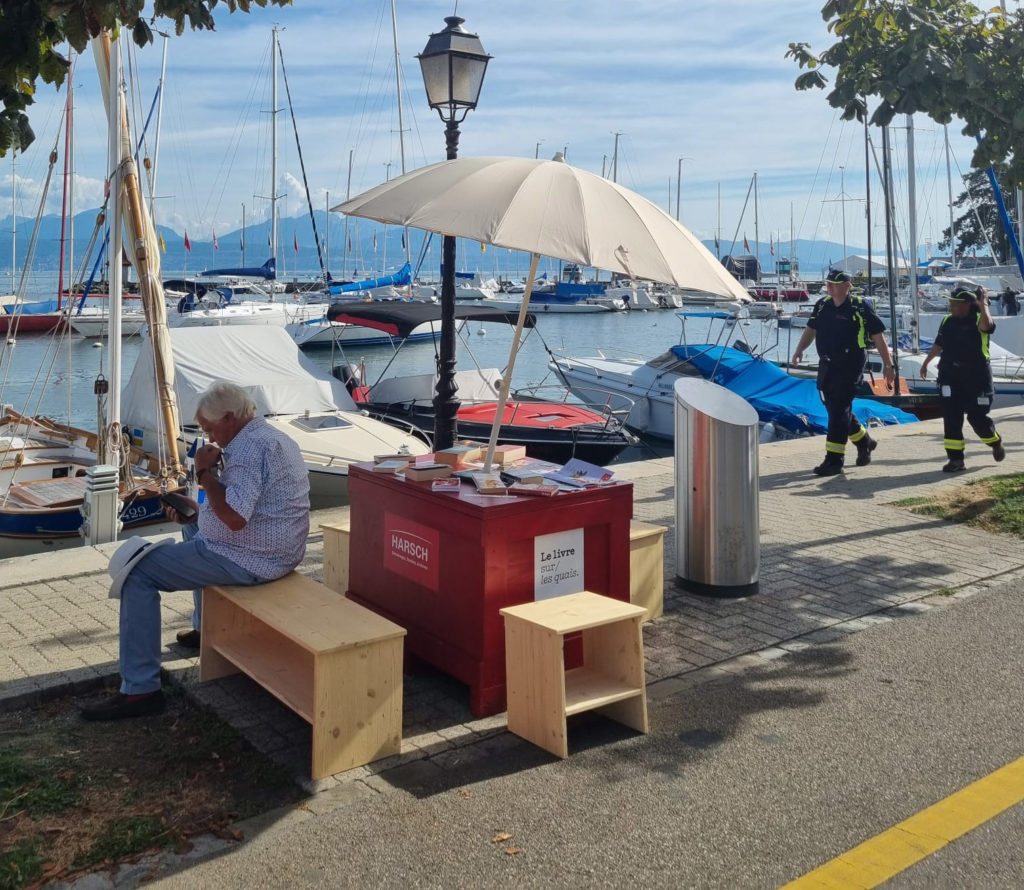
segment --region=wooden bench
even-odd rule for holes
[[[328,588],[344,595],[348,591],[349,575],[349,555],[350,523],[347,519],[335,522],[320,524],[323,535],[323,555],[324,583]]]
[[[281,579],[257,586],[207,586],[203,598],[199,681],[203,682],[243,671],[312,725],[312,778],[318,779],[401,751],[403,678],[402,660],[404,628],[335,593],[314,580],[294,572]]]
[[[660,617],[663,613],[664,587],[664,536],[667,527],[634,520],[630,522],[630,601],[634,604],[642,606],[647,610],[645,621]]]

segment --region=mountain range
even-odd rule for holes
[[[324,260],[334,278],[365,277],[392,271],[405,262],[404,230],[331,214],[329,240],[327,236],[327,214],[321,210],[314,215]],[[212,238],[195,232],[187,234],[191,250],[185,249],[185,234],[160,225],[156,228],[163,241],[162,266],[165,278],[196,274],[207,269],[243,266],[243,233],[240,229],[216,234],[217,248]],[[279,280],[306,280],[319,276],[320,263],[309,215],[280,219],[277,270]],[[520,278],[528,271],[528,254],[491,246],[482,250],[479,242],[459,240],[458,270],[478,272],[485,277]],[[833,242],[798,239],[793,248],[804,278],[821,278],[830,264],[844,258],[844,245]],[[60,267],[61,217],[52,215],[41,218],[33,269],[53,273]],[[410,261],[423,279],[437,280],[440,267],[441,238],[410,229]],[[261,266],[270,256],[268,221],[247,225],[244,234],[244,266]],[[76,253],[89,243],[99,210],[89,210],[76,214],[74,227]],[[19,217],[16,221],[17,265],[22,265],[35,220]],[[11,217],[0,219],[0,269],[9,268],[12,236]],[[750,244],[752,252],[758,253],[764,273],[772,272],[772,246],[777,255],[789,255],[789,245]],[[557,262],[541,260],[540,270],[558,274]],[[862,247],[846,245],[846,255],[867,252]],[[714,240],[705,240],[704,245],[716,255]],[[723,241],[721,255],[727,253],[731,245]],[[737,244],[735,254],[747,253]],[[81,256],[76,257],[75,267],[81,267]]]

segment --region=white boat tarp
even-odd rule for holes
[[[261,415],[303,414],[337,410],[357,411],[353,401],[342,383],[326,373],[302,354],[295,342],[283,328],[263,326],[217,326],[213,327],[172,329],[168,331],[174,358],[176,391],[183,424],[193,423],[199,395],[217,380],[226,380],[242,387],[252,396]],[[157,430],[158,409],[152,357],[143,350],[123,394],[123,414],[126,426]]]

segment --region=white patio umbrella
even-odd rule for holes
[[[748,300],[750,296],[701,243],[689,231],[651,201],[604,178],[566,164],[560,152],[551,160],[498,157],[464,158],[437,163],[402,175],[332,208],[348,215],[464,238],[531,253],[531,266],[508,366],[502,382],[485,464],[489,471],[539,258],[543,255],[636,278],[703,290],[733,299]]]

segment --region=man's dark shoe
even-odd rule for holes
[[[943,472],[952,473],[964,471],[966,470],[965,462],[961,457],[960,459],[952,458],[942,467]]]
[[[1001,438],[1000,440],[992,445],[992,451],[993,457],[996,462],[1004,461],[1006,454]]]
[[[871,453],[877,446],[877,441],[865,436],[865,438],[856,443],[857,451],[856,466],[866,466],[870,464],[872,458]]]
[[[185,648],[192,649],[199,649],[201,644],[201,636],[200,631],[192,630],[182,631],[177,633],[176,637],[178,644]]]
[[[165,709],[165,698],[161,689],[147,694],[129,695],[118,693],[94,705],[81,708],[81,716],[88,721],[110,721],[131,718],[160,715]]]
[[[839,461],[831,461],[827,458],[823,463],[813,468],[813,473],[819,476],[835,476],[843,473],[843,464]]]

